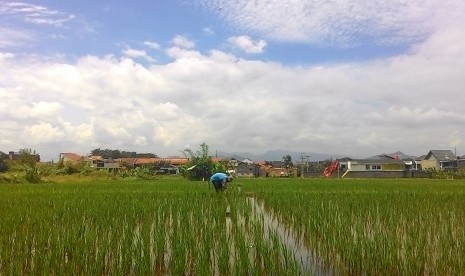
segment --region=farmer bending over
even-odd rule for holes
[[[219,192],[220,190],[224,190],[227,188],[226,185],[227,182],[231,182],[233,180],[232,176],[228,176],[227,174],[223,173],[216,173],[211,176],[210,181],[213,185],[216,191]]]

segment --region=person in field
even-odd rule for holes
[[[223,173],[216,173],[211,176],[210,181],[213,185],[216,191],[218,192],[226,189],[227,187],[227,183],[232,181],[233,180],[232,176],[228,176],[227,174]]]

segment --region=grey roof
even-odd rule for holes
[[[345,162],[353,160],[353,158],[347,157],[342,157],[344,158],[340,158],[336,159],[339,160],[341,162]]]
[[[243,160],[239,162],[242,163],[253,164],[254,163],[251,159],[247,158],[246,158]]]
[[[383,153],[381,154],[366,158],[367,159],[396,159],[407,160],[411,160],[415,158],[414,156],[411,156],[404,153],[400,151],[396,151],[396,152],[388,154]]]
[[[432,155],[433,156],[438,160],[441,161],[445,161],[454,160],[457,158],[451,150],[430,150],[425,159],[429,159]]]
[[[379,154],[381,155],[377,155],[366,158],[366,159],[375,160],[390,160],[395,159],[395,158],[386,154]]]
[[[423,156],[416,157],[415,160],[418,161],[424,160],[426,157],[426,155],[421,155]]]

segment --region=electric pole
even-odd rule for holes
[[[304,163],[305,153],[303,152],[301,152],[301,157],[300,155],[301,163],[301,178],[304,178]]]

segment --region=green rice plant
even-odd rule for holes
[[[224,193],[218,195],[207,182],[192,182],[175,178],[128,181],[83,181],[60,184],[46,183],[39,185],[0,185],[0,275],[13,274],[191,274],[201,275],[222,274],[248,275],[253,274],[297,275],[316,274],[463,274],[465,265],[465,215],[465,183],[460,180],[345,180],[259,179],[239,180],[242,190],[235,189],[234,184]]]
[[[284,224],[291,225],[295,232],[303,233],[309,250],[313,251],[323,266],[317,269],[324,273],[329,270],[333,273],[408,274],[426,273],[431,274],[462,274],[464,265],[464,251],[460,246],[465,240],[464,231],[465,183],[460,181],[402,180],[345,180],[333,181],[297,180],[285,181],[278,182],[268,181],[267,183],[256,181],[253,187],[244,187],[263,200],[270,211],[279,214]]]

